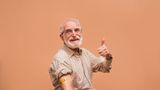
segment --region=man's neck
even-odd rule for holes
[[[75,52],[79,52],[79,48],[80,50],[79,46],[78,48],[71,48],[64,43],[64,45],[70,49]]]

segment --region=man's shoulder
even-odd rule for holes
[[[57,58],[66,58],[68,55],[66,51],[62,48],[57,51],[57,52],[54,56],[55,60]]]
[[[84,48],[81,48],[82,52],[85,53],[91,53],[88,49]]]

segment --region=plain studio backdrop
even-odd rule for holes
[[[106,43],[114,58],[113,60],[111,73],[95,73],[93,76],[93,83],[94,87],[98,90],[160,90],[160,21],[160,0],[0,0],[0,90],[51,90],[53,89],[48,71],[49,66],[52,60],[53,56],[57,51],[57,50],[63,46],[63,44],[59,36],[59,25],[66,19],[72,17],[78,18],[82,24],[84,41],[83,46],[91,51],[98,56],[97,49],[100,45],[100,41],[104,36]]]

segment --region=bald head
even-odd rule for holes
[[[71,26],[72,25],[73,26],[77,26],[81,28],[81,26],[79,20],[74,18],[70,18],[66,20],[60,25],[60,34],[61,34],[66,30],[64,29],[70,25]]]

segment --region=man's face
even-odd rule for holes
[[[62,38],[65,44],[69,47],[73,49],[78,48],[79,48],[82,43],[82,34],[81,36],[82,33],[81,26],[76,23],[72,21],[69,21],[65,23],[64,27],[64,31],[62,35]]]

